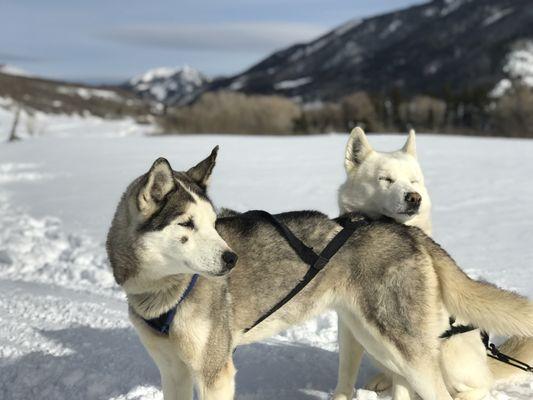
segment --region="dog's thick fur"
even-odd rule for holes
[[[349,212],[363,212],[367,215],[376,218],[386,216],[398,222],[418,227],[431,236],[430,198],[424,183],[424,176],[417,160],[415,132],[411,130],[403,148],[391,153],[377,152],[370,145],[363,130],[355,127],[350,136],[345,151],[345,165],[347,180],[339,189],[338,199],[341,214]],[[486,352],[480,338],[480,331],[476,329],[470,332],[456,335],[442,341],[440,360],[446,384],[449,391],[464,400],[478,400],[483,398],[493,385],[495,380],[499,381],[522,375],[519,370],[487,357]],[[339,315],[339,343],[340,363],[338,384],[333,399],[338,400],[351,399],[356,376],[354,363],[360,348]],[[533,361],[533,340],[513,337],[500,347],[501,351],[512,356],[529,362]],[[388,375],[379,374],[367,385],[368,389],[379,391],[389,389],[393,383]],[[417,211],[410,215],[400,212],[407,207],[404,200],[408,192],[415,192],[420,195],[421,201]],[[393,388],[395,400],[409,400],[411,391],[400,388]],[[384,176],[392,181],[383,181]],[[349,354],[356,354],[355,358]],[[350,357],[347,361],[344,357]]]
[[[186,172],[174,172],[165,159],[158,159],[148,172],[130,184],[119,203],[107,239],[108,256],[116,279],[127,294],[131,320],[145,346],[160,370],[165,400],[192,399],[194,384],[201,399],[223,400],[234,398],[234,370],[232,351],[238,345],[263,339],[332,308],[341,313],[350,331],[370,354],[394,374],[397,386],[411,386],[425,400],[451,400],[442,378],[438,357],[440,343],[438,337],[446,328],[449,313],[465,318],[485,329],[502,334],[533,335],[533,304],[523,297],[468,278],[445,252],[419,229],[390,222],[376,222],[358,230],[307,287],[276,313],[247,333],[246,329],[296,284],[308,268],[270,223],[240,215],[217,219],[206,193],[207,181],[215,164],[216,150],[208,158]],[[281,214],[277,217],[308,245],[320,251],[342,227],[321,213],[304,211]],[[193,273],[201,274],[196,286],[177,310],[168,336],[161,335],[147,325],[142,318],[152,318],[168,311],[182,295]],[[238,254],[239,260],[234,268],[223,258],[231,250]],[[489,309],[497,319],[487,317]]]

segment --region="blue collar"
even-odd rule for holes
[[[142,318],[149,326],[161,334],[165,335],[169,335],[170,327],[172,323],[176,313],[179,306],[186,298],[190,294],[196,283],[199,276],[198,274],[194,274],[191,279],[187,287],[177,303],[168,311],[164,313],[157,317],[150,319]]]

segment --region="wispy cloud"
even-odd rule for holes
[[[152,25],[137,25],[118,28],[100,35],[107,39],[134,45],[192,50],[241,51],[245,52],[270,51],[294,43],[308,41],[327,31],[327,27],[311,24],[279,22],[264,22],[252,23],[238,22],[240,23],[206,24]]]

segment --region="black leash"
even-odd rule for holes
[[[265,219],[273,225],[295,251],[304,263],[309,264],[309,268],[299,283],[283,298],[258,319],[248,328],[243,331],[248,332],[266,319],[288,302],[309,284],[314,277],[327,265],[330,260],[344,244],[353,233],[358,229],[369,224],[368,220],[362,217],[355,221],[349,220],[343,220],[343,229],[338,233],[335,236],[319,254],[314,253],[313,248],[309,247],[293,234],[288,227],[268,212],[260,210],[253,210],[240,215],[240,217],[253,216],[259,216]]]
[[[494,344],[490,342],[489,335],[486,331],[481,331],[481,339],[487,351],[488,351],[487,356],[524,371],[533,373],[533,367],[524,362],[500,352]],[[439,337],[443,339],[448,339],[455,335],[472,331],[478,329],[472,325],[454,325],[455,321],[455,317],[450,317],[449,324],[450,322],[450,328],[441,335]]]
[[[533,367],[528,364],[524,362],[507,355],[500,352],[494,344],[490,342],[489,334],[484,331],[481,334],[482,340],[485,347],[490,353],[487,356],[514,367],[527,372],[533,373]]]

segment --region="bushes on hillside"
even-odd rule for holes
[[[491,131],[498,136],[525,137],[533,137],[533,89],[523,86],[516,86],[503,96],[496,102],[492,105],[490,113]]]
[[[419,129],[423,127],[427,131],[437,131],[442,129],[444,125],[446,112],[446,104],[444,101],[428,96],[415,96],[410,100],[400,104],[399,111],[400,118],[403,120],[406,125],[410,125]]]
[[[272,134],[347,132],[358,124],[370,132],[402,132],[412,127],[421,132],[439,132],[487,135],[533,137],[533,90],[518,85],[501,98],[492,100],[479,91],[467,91],[462,95],[457,94],[444,100],[426,95],[405,98],[398,92],[393,92],[389,95],[371,95],[366,92],[358,91],[335,102],[315,102],[300,105],[286,98],[277,96],[253,96],[235,92],[212,92],[204,94],[194,104],[184,107],[169,109],[166,115],[162,116],[160,122],[165,133],[229,133]]]
[[[301,133],[343,132],[347,131],[358,125],[363,127],[370,132],[374,132],[382,130],[382,125],[378,117],[373,101],[367,93],[362,91],[358,91],[348,96],[343,97],[338,103],[318,103],[305,106],[304,105],[300,119],[296,120],[294,130]]]
[[[293,132],[294,122],[300,115],[300,107],[288,99],[277,96],[248,96],[243,93],[220,91],[203,94],[198,101],[189,106],[169,110],[166,116],[160,121],[165,132],[185,133],[189,132],[206,133],[237,133],[268,134],[289,134]]]

